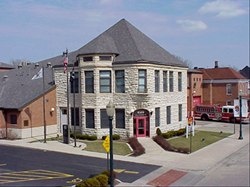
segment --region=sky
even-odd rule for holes
[[[26,60],[31,62],[35,62],[47,59],[62,54],[64,50],[74,51],[80,48],[92,40],[119,21],[124,18],[138,29],[149,37],[170,53],[179,57],[185,61],[191,67],[214,68],[214,61],[218,61],[220,67],[231,67],[239,70],[249,65],[249,0],[0,0],[0,62],[11,63],[16,60]]]

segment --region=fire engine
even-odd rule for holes
[[[194,117],[195,119],[208,120],[219,120],[217,121],[221,120],[221,109],[223,109],[219,106],[215,105],[196,105],[194,108]]]
[[[234,116],[235,108],[234,106],[222,106],[222,107],[218,105],[196,105],[194,108],[194,117],[195,119],[208,120],[212,120],[229,122],[233,123],[236,122],[240,122],[240,118]],[[248,116],[244,117],[244,115],[241,119],[241,121],[244,123],[249,123],[249,113]]]

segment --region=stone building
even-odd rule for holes
[[[62,126],[67,123],[67,109],[69,109],[69,121],[72,129],[75,127],[84,134],[95,134],[100,138],[104,135],[109,134],[108,117],[106,113],[106,106],[110,100],[115,104],[115,111],[113,125],[114,133],[119,134],[123,137],[138,136],[136,137],[154,136],[158,127],[164,132],[175,129],[184,128],[186,124],[187,106],[187,65],[161,47],[127,21],[123,19],[81,48],[69,54],[68,75],[64,72],[63,63],[53,67],[55,83],[57,86],[57,103],[58,129],[62,132]],[[74,85],[70,79],[73,74],[75,79]],[[69,93],[67,93],[67,84]],[[69,102],[67,105],[67,98]]]

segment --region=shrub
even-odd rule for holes
[[[159,136],[163,135],[162,134],[161,130],[159,129],[161,128],[157,128],[156,130],[156,134]]]
[[[109,181],[110,177],[110,171],[106,171],[108,170],[104,171],[103,170],[102,174],[107,176],[108,180],[108,184],[110,184],[110,179]],[[117,178],[116,177],[116,173],[117,172],[113,171],[113,179]]]
[[[120,139],[120,135],[118,134],[114,134],[112,136],[114,141],[115,140],[119,140]],[[105,140],[107,136],[102,136],[102,140]]]
[[[108,186],[108,176],[103,174],[100,174],[94,177],[99,181],[101,187],[105,187]]]
[[[188,153],[190,152],[189,148],[178,148],[173,146],[162,136],[156,136],[152,138],[154,139],[153,140],[165,150],[167,151],[171,151],[183,153]]]
[[[141,155],[145,153],[145,148],[139,143],[137,138],[135,137],[131,137],[133,138],[129,138],[128,142],[130,146],[131,146],[133,150],[133,154],[131,155],[136,156],[137,156]]]
[[[153,140],[165,150],[172,151],[173,151],[173,147],[169,144],[165,138],[161,136],[157,136],[153,137]]]
[[[183,129],[178,129],[180,130],[176,131],[176,136],[180,136],[186,133],[186,129],[185,128],[181,128]]]
[[[87,141],[88,140],[92,141],[97,140],[97,136],[95,135],[90,135],[87,137]]]
[[[166,139],[167,139],[171,138],[175,136],[179,136],[185,134],[186,133],[186,129],[185,128],[181,128],[183,129],[180,129],[176,131],[172,130],[165,133],[162,133],[162,136]]]
[[[119,134],[115,134],[112,136],[113,140],[119,140],[120,139],[120,135]]]
[[[101,174],[94,176],[86,179],[76,184],[76,187],[94,187],[98,186],[103,187],[107,187],[108,185],[108,176],[104,174]]]

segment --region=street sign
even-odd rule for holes
[[[103,144],[102,144],[107,153],[110,151],[110,141],[109,136],[106,136],[105,140],[104,140]]]

